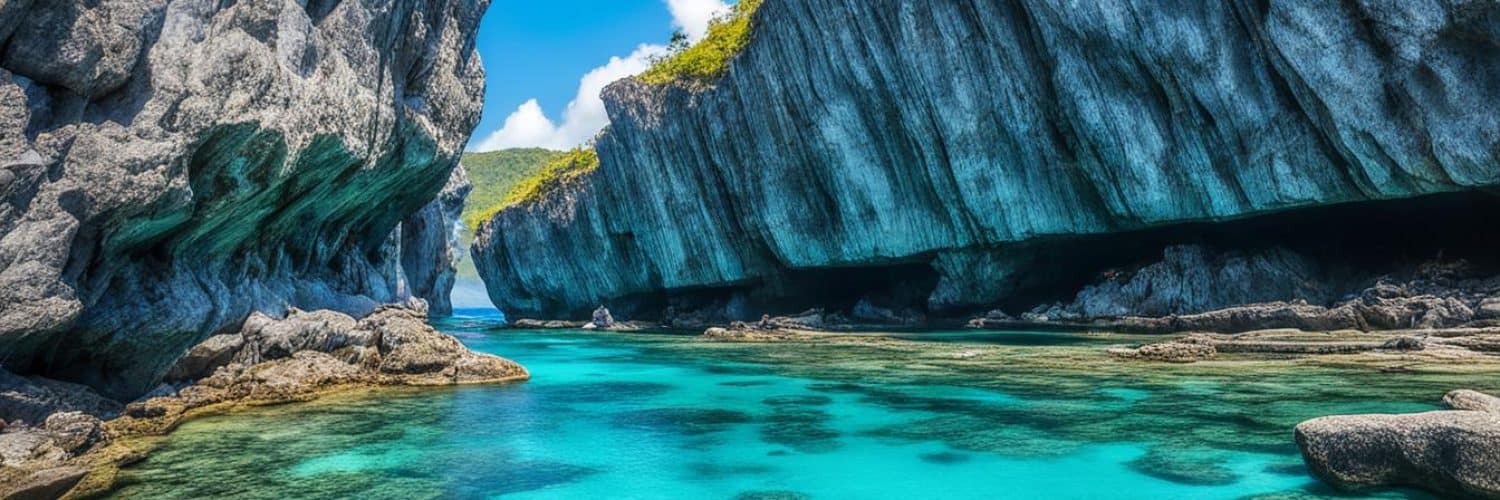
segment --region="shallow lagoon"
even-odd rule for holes
[[[510,386],[385,391],[247,411],[190,421],[173,434],[146,460],[124,471],[121,498],[328,498],[863,498],[1237,498],[1264,495],[1303,497],[1332,495],[1305,474],[1289,431],[1300,420],[1321,414],[1431,409],[1444,391],[1456,387],[1497,388],[1495,373],[1387,373],[1364,366],[1334,366],[1293,361],[1167,365],[1116,362],[1100,354],[1101,345],[1138,342],[1138,338],[1103,334],[1038,343],[1037,338],[955,332],[899,335],[933,342],[886,341],[870,336],[809,344],[744,344],[701,342],[679,335],[493,330],[493,317],[447,319],[439,325],[474,348],[515,359],[532,370],[534,381]],[[1385,491],[1380,497],[1422,498],[1415,492]]]

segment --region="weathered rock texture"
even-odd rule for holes
[[[754,38],[721,79],[709,85],[649,86],[631,79],[613,84],[603,94],[613,125],[597,144],[603,166],[543,200],[504,210],[482,229],[475,248],[476,262],[496,304],[514,314],[579,317],[601,301],[623,316],[665,296],[737,288],[772,289],[811,270],[932,264],[940,278],[929,301],[938,307],[987,294],[980,302],[999,300],[1036,252],[1003,255],[1025,244],[1191,222],[1211,223],[1316,206],[1471,190],[1500,183],[1500,31],[1500,4],[1489,2],[1184,1],[1060,2],[1024,0],[771,0],[756,12]]]
[[[445,186],[481,109],[483,71],[472,41],[487,0],[243,0],[231,3],[215,0],[12,0],[0,3],[0,262],[0,352],[9,370],[83,382],[115,395],[135,395],[152,385],[190,345],[221,329],[232,328],[256,310],[281,315],[291,306],[367,314],[378,305],[440,295],[443,272],[431,270],[432,234],[447,238],[421,209]],[[417,226],[402,235],[402,220]],[[449,211],[451,199],[432,210]]]
[[[428,304],[428,314],[435,316],[449,316],[452,312],[450,294],[455,282],[461,242],[458,230],[459,218],[472,186],[461,164],[454,168],[448,182],[436,199],[401,223],[401,263],[412,295],[422,299]]]
[[[528,379],[529,373],[516,363],[494,356],[470,351],[456,339],[432,329],[421,312],[398,307],[382,307],[360,320],[335,311],[293,311],[280,320],[255,312],[238,332],[216,335],[193,347],[171,370],[171,381],[123,408],[82,386],[17,377],[0,370],[0,498],[55,498],[76,486],[74,493],[87,497],[111,486],[117,466],[140,458],[142,450],[123,443],[123,438],[166,433],[188,417],[242,404],[269,404],[308,400],[330,391],[368,387],[412,385],[420,386],[507,382]]]
[[[1296,438],[1309,469],[1320,478],[1340,488],[1355,489],[1379,486],[1406,486],[1417,487],[1455,497],[1500,498],[1500,430],[1500,413],[1495,413],[1496,398],[1470,391],[1462,391],[1444,398],[1453,410],[1400,415],[1357,415],[1322,417],[1298,424]],[[1467,403],[1476,403],[1487,398],[1479,408]]]
[[[997,310],[970,322],[970,326],[985,328],[1012,328],[1019,325],[1045,323],[1157,332],[1203,331],[1228,333],[1262,329],[1285,328],[1313,331],[1345,330],[1431,330],[1492,328],[1500,325],[1500,318],[1485,309],[1500,300],[1500,276],[1487,273],[1465,260],[1427,262],[1378,275],[1356,271],[1343,264],[1325,265],[1281,247],[1250,251],[1217,251],[1201,246],[1167,247],[1162,260],[1130,271],[1121,271],[1081,290],[1071,302],[1038,306],[1016,318]],[[1475,350],[1494,350],[1477,344]]]

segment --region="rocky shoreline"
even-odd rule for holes
[[[506,359],[470,351],[456,339],[430,328],[423,313],[400,307],[383,307],[360,320],[334,311],[292,311],[285,319],[253,314],[237,333],[213,336],[191,349],[170,371],[169,381],[136,401],[124,405],[108,399],[83,386],[0,372],[0,420],[6,421],[0,439],[0,499],[83,497],[109,490],[119,468],[139,460],[150,450],[152,437],[164,435],[189,418],[249,405],[265,405],[311,400],[327,394],[395,386],[436,386],[516,382],[530,378],[522,366]]]
[[[1362,331],[1414,336],[1471,337],[1500,332],[1500,274],[1465,260],[1438,258],[1377,273],[1316,265],[1298,254],[1277,247],[1258,251],[1219,251],[1195,244],[1165,248],[1160,261],[1106,273],[1065,301],[1043,303],[1015,316],[997,308],[976,316],[934,314],[865,297],[852,306],[807,309],[797,314],[762,314],[758,321],[749,321],[750,310],[744,303],[711,303],[695,308],[669,307],[659,315],[647,315],[635,321],[609,320],[605,329],[628,330],[653,329],[701,331],[711,327],[730,328],[746,323],[760,329],[781,328],[830,332],[962,328],[999,330],[1108,331],[1154,334],[1210,333],[1233,334],[1270,330],[1297,330],[1309,332]],[[512,322],[514,328],[594,328],[600,321],[526,318]],[[1500,350],[1500,343],[1468,341],[1467,346],[1482,350]],[[611,314],[602,305],[594,313]]]
[[[1330,416],[1310,420],[1295,427],[1295,437],[1304,458],[1313,474],[1340,489],[1356,491],[1373,487],[1396,486],[1417,487],[1453,497],[1500,498],[1500,398],[1474,391],[1459,390],[1447,393],[1442,402],[1450,409],[1414,414],[1390,415],[1385,414]]]

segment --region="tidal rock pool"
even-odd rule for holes
[[[706,342],[689,336],[496,329],[495,318],[472,313],[438,324],[473,348],[519,361],[532,370],[532,382],[504,386],[382,391],[329,398],[310,403],[259,408],[190,421],[165,439],[147,459],[123,471],[117,498],[631,498],[789,499],[802,498],[1304,498],[1336,495],[1307,475],[1292,439],[1292,427],[1303,419],[1336,413],[1405,412],[1433,409],[1444,392],[1459,386],[1494,391],[1500,384],[1489,366],[1435,371],[1406,366],[1399,374],[1362,365],[1291,360],[1164,365],[1112,360],[1102,354],[1102,345],[1136,343],[1141,339],[1117,335],[1080,335],[1041,343],[1032,338],[948,332],[901,335],[902,340],[859,335],[828,342],[765,344]],[[1387,490],[1373,493],[1386,498],[1424,498],[1417,491]]]

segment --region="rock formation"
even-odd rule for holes
[[[826,305],[797,293],[810,287],[920,288],[931,311],[994,304],[1027,285],[1078,280],[1069,272],[1097,273],[1142,230],[1209,227],[1354,202],[1385,202],[1439,193],[1471,192],[1500,184],[1500,95],[1500,72],[1494,3],[1291,1],[1136,1],[1069,4],[1028,0],[775,0],[755,11],[753,39],[718,81],[651,86],[632,79],[614,83],[603,94],[613,125],[597,142],[602,165],[539,200],[502,211],[480,230],[474,258],[496,304],[519,316],[580,317],[601,301],[631,318],[652,315],[683,302],[732,302],[737,295],[751,298],[748,320],[777,305],[785,312]],[[871,282],[913,271],[911,280]],[[1260,237],[1278,237],[1273,224]]]
[[[1379,275],[1355,270],[1345,264],[1323,265],[1280,247],[1251,252],[1234,250],[1221,252],[1198,246],[1179,246],[1166,249],[1163,260],[1131,270],[1114,271],[1101,282],[1084,288],[1071,302],[1038,306],[1016,318],[997,310],[970,322],[970,326],[996,328],[1043,323],[1119,329],[1155,333],[1189,331],[1234,333],[1260,329],[1287,328],[1314,331],[1344,330],[1421,330],[1500,327],[1500,316],[1485,308],[1500,301],[1500,275],[1488,274],[1465,260],[1429,262]]]
[[[1418,487],[1454,497],[1500,498],[1500,419],[1500,399],[1471,391],[1455,391],[1443,399],[1453,410],[1400,415],[1355,415],[1322,417],[1298,424],[1296,438],[1305,460],[1314,474],[1337,487],[1351,489],[1378,486],[1405,486]]]
[[[429,314],[435,316],[448,316],[453,312],[450,296],[457,274],[456,264],[459,258],[460,239],[457,225],[468,194],[472,187],[461,164],[454,168],[451,177],[436,199],[401,223],[401,258],[402,266],[411,294],[424,300],[427,304]]]
[[[434,216],[452,211],[451,195],[424,209],[456,176],[449,177],[481,109],[483,70],[472,43],[486,0],[385,1],[184,0],[0,1],[0,216],[0,348],[7,370],[81,382],[115,396],[134,396],[153,386],[186,349],[214,332],[234,328],[254,311],[282,315],[291,307],[338,310],[361,317],[381,305],[425,297],[442,311],[443,263],[432,239],[448,237]]]
[[[474,384],[524,380],[530,376],[524,368],[509,360],[468,350],[456,339],[432,329],[420,312],[388,305],[359,320],[335,311],[293,311],[280,320],[255,312],[240,331],[213,336],[194,347],[170,370],[169,381],[138,401],[122,406],[99,396],[87,387],[35,378],[21,378],[0,370],[0,415],[13,415],[11,422],[0,421],[0,497],[54,498],[77,486],[87,495],[109,487],[114,467],[139,458],[142,451],[127,445],[117,448],[109,446],[130,437],[165,433],[190,416],[242,404],[268,404],[307,400],[332,390],[374,386]]]

